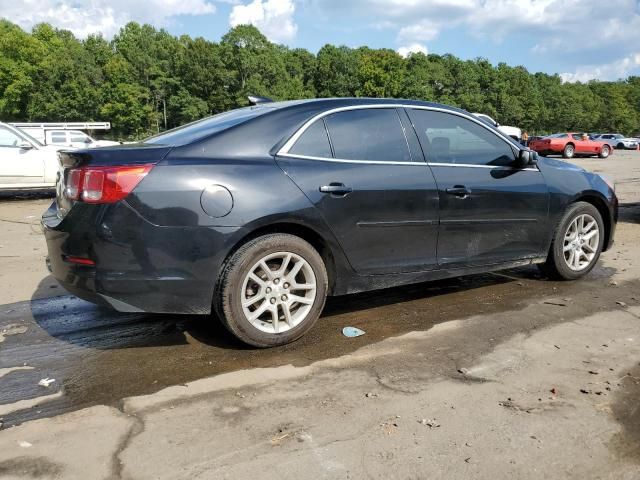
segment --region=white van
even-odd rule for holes
[[[97,140],[86,134],[83,130],[93,131],[110,129],[110,122],[18,122],[10,124],[25,132],[42,143],[48,145],[56,145],[61,147],[80,148],[90,148],[117,145],[121,142],[106,140]]]
[[[106,140],[96,140],[80,130],[47,130],[45,133],[46,144],[75,148],[91,148],[116,145],[120,144],[119,142]]]

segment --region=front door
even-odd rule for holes
[[[23,148],[23,143],[32,145],[13,131],[0,125],[0,186],[31,184],[38,184],[44,182],[44,162],[38,151],[34,148]]]
[[[394,108],[362,108],[333,113],[317,120],[306,129],[293,146],[277,157],[278,163],[319,210],[339,242],[354,270],[361,274],[394,273],[427,270],[437,265],[436,253],[438,221],[438,197],[434,179],[413,136],[408,143],[401,117],[404,113]],[[413,141],[414,149],[408,148]]]
[[[515,146],[481,123],[462,115],[432,110],[407,108],[409,114],[437,183],[440,202],[440,228],[438,246],[438,261],[441,266],[470,265],[485,265],[545,255],[547,232],[549,193],[541,172],[536,168],[515,168]]]
[[[596,153],[597,148],[597,144],[589,139],[588,136],[581,134],[574,134],[576,133],[570,135],[575,145],[575,152],[577,155],[584,154],[592,154]]]

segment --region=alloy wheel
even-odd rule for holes
[[[315,301],[317,288],[315,274],[309,263],[301,256],[291,252],[277,252],[265,256],[256,262],[246,275],[242,284],[241,297],[243,312],[247,319],[255,328],[267,333],[278,334],[288,331],[303,322],[309,314]]]
[[[569,225],[565,234],[563,248],[564,258],[567,265],[572,271],[580,271],[585,269],[590,266],[597,254],[599,245],[600,235],[599,227],[597,222],[590,214],[580,214]]]

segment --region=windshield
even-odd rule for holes
[[[178,146],[187,144],[201,139],[213,134],[227,129],[273,110],[272,108],[261,106],[252,106],[229,111],[199,120],[170,130],[151,137],[142,141],[145,143]]]
[[[557,134],[552,134],[545,137],[543,138],[566,138],[568,135],[565,133],[555,133]]]
[[[31,142],[37,146],[43,147],[45,145],[44,144],[24,131],[18,128],[13,127],[9,127],[11,128],[18,134],[24,138]]]

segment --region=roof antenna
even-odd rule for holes
[[[247,98],[252,105],[258,105],[264,103],[270,103],[274,101],[271,98],[258,96],[249,95]]]

